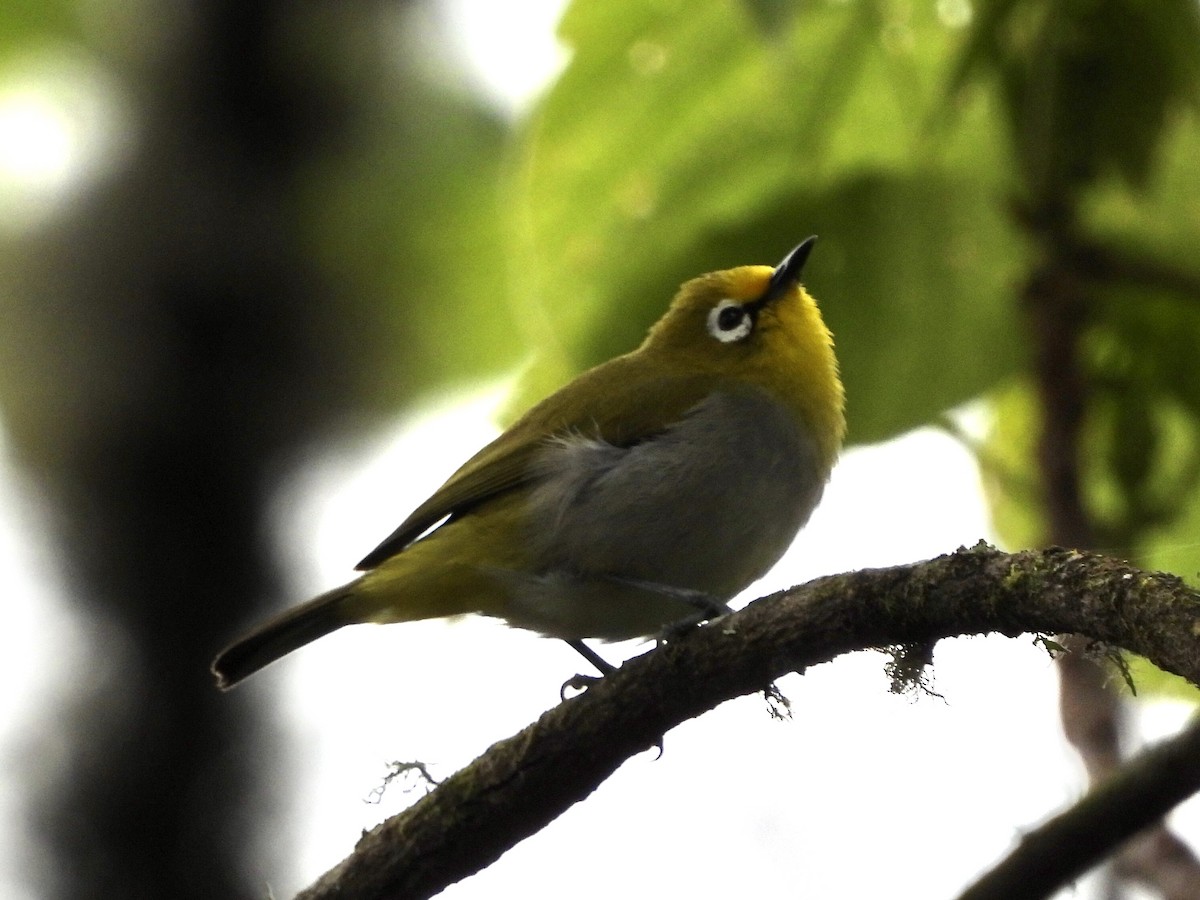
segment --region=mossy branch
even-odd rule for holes
[[[946,637],[970,634],[1079,633],[1099,643],[1129,649],[1200,685],[1200,595],[1174,576],[1144,572],[1110,558],[1058,548],[1007,554],[983,544],[922,563],[825,577],[756,601],[743,610],[629,662],[584,693],[558,705],[520,733],[498,743],[414,805],[365,834],[352,854],[299,896],[305,900],[427,897],[478,871],[588,795],[628,758],[659,743],[668,730],[734,697],[763,690],[777,678],[856,650],[902,644],[927,645]]]

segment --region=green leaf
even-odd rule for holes
[[[572,61],[536,115],[521,153],[514,205],[519,211],[512,295],[545,358],[548,387],[580,367],[631,348],[662,310],[680,282],[708,267],[768,260],[804,235],[763,236],[772,242],[754,258],[697,265],[695,244],[706,232],[738,220],[769,202],[798,168],[792,143],[793,115],[772,114],[787,107],[773,56],[739,5],[726,2],[700,3],[683,14],[668,12],[669,4],[578,2],[569,7],[560,34],[575,49]],[[614,332],[597,326],[606,312],[621,308]]]
[[[581,368],[635,347],[682,281],[704,271],[749,263],[773,264],[796,242],[814,231],[822,237],[806,275],[835,330],[849,391],[852,440],[877,440],[914,426],[994,385],[1017,366],[1018,336],[1011,320],[1010,290],[1024,256],[1001,207],[1009,170],[988,98],[981,91],[964,90],[947,101],[944,85],[962,37],[926,7],[884,2],[804,4],[780,32],[764,30],[742,3],[714,2],[693,6],[576,0],[560,29],[575,55],[529,125],[513,174],[514,246],[510,295],[542,359],[529,382],[529,396],[540,396]]]
[[[807,280],[815,296],[822,300],[835,337],[847,391],[851,439],[857,442],[877,441],[931,419],[943,411],[987,391],[1020,369],[1021,333],[1011,298],[1021,259],[1020,250],[989,189],[935,170],[903,176],[872,174],[849,181],[823,197],[811,216],[819,233],[831,236],[815,250]]]

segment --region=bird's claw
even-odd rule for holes
[[[581,692],[585,691],[590,687],[602,681],[604,676],[593,676],[580,674],[576,674],[564,682],[560,688],[560,700],[566,701],[568,690]]]

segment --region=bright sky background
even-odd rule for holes
[[[785,724],[771,720],[760,696],[734,701],[668,734],[662,759],[649,752],[631,760],[590,798],[480,874],[446,891],[446,898],[688,896],[691,900],[745,896],[930,898],[951,896],[1029,827],[1075,796],[1083,785],[1079,767],[1059,736],[1054,665],[1028,638],[943,641],[936,652],[935,687],[945,699],[889,695],[882,654],[859,654],[781,681],[795,717]],[[289,896],[346,855],[361,832],[416,799],[395,783],[377,806],[366,802],[392,760],[422,760],[444,777],[556,703],[559,683],[584,667],[568,647],[480,620],[345,629],[295,654],[241,688],[272,701],[294,742],[298,770],[284,788],[295,800],[280,828],[295,835],[299,871],[263,871],[276,897]],[[498,387],[448,400],[375,439],[339,449],[293,476],[273,511],[297,600],[347,579],[353,563],[496,431],[490,416],[504,396]],[[924,559],[991,536],[970,454],[943,433],[922,430],[882,446],[849,451],[836,471],[822,506],[781,565],[749,597],[824,573]],[[63,673],[81,634],[66,612],[52,554],[36,537],[47,532],[43,503],[18,481],[0,428],[0,572],[7,624],[0,637],[8,674],[0,703],[0,896],[31,897],[7,873],[30,847],[18,840],[19,759],[24,730]],[[566,58],[551,36],[560,0],[502,4],[481,0],[447,0],[445,22],[486,88],[506,109],[519,110]],[[17,85],[0,94],[0,186],[20,185],[35,199],[69,189],[69,171],[87,156],[88,98]],[[1183,705],[1156,703],[1142,712],[1144,731],[1155,737],[1176,729],[1190,711]],[[1193,800],[1175,815],[1185,832],[1200,835],[1200,806]],[[13,134],[40,135],[41,149],[13,146]],[[634,645],[606,649],[612,659],[642,651]]]

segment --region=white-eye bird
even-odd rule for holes
[[[222,652],[212,666],[220,687],[228,688],[269,663],[340,627],[356,623],[392,623],[476,613],[567,641],[604,668],[580,639],[618,640],[658,634],[674,624],[711,618],[738,592],[766,573],[783,554],[818,503],[844,437],[844,399],[830,332],[798,278],[816,238],[808,238],[775,267],[747,266],[707,274],[685,283],[638,349],[589,370],[535,406],[468,461],[358,565],[359,578],[273,618]]]

